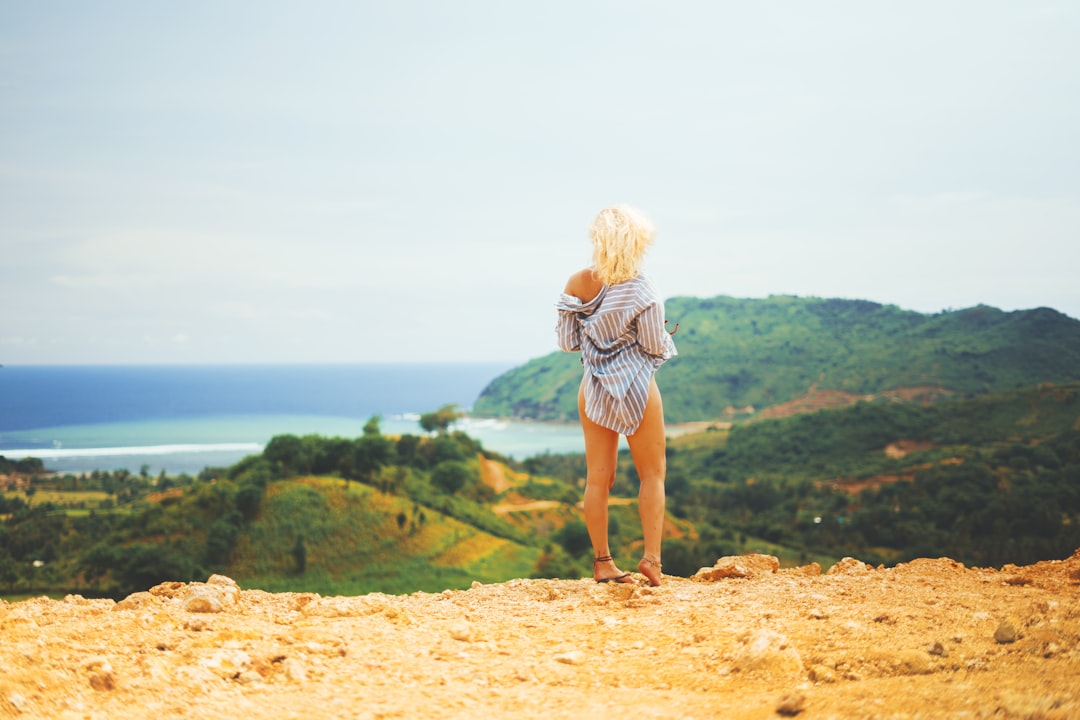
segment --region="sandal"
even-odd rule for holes
[[[662,564],[647,557],[643,557],[638,565],[638,569],[648,580],[650,585],[655,587],[660,585],[660,579],[662,576]],[[655,568],[653,572],[648,572],[647,567]]]
[[[630,583],[635,582],[630,577],[630,573],[627,572],[617,576],[595,579],[595,582],[600,583]],[[594,560],[594,572],[595,574],[596,565],[600,563],[613,561],[612,556],[608,555],[606,556],[596,557]]]

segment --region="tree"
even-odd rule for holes
[[[536,563],[532,576],[540,578],[579,578],[584,574],[576,563],[560,545],[548,543],[544,548]]]
[[[471,474],[467,465],[463,462],[455,460],[442,461],[433,469],[431,479],[434,485],[447,494],[453,494],[460,490],[470,478]]]
[[[419,422],[422,428],[428,432],[438,432],[442,434],[446,433],[450,425],[462,417],[464,417],[464,413],[460,410],[456,404],[447,404],[433,412],[425,413],[420,416]]]
[[[564,548],[569,555],[575,557],[580,556],[591,550],[592,546],[585,524],[579,520],[571,520],[560,529],[552,534],[552,539]]]
[[[363,435],[366,437],[381,435],[380,423],[382,418],[377,414],[370,417],[363,427]]]
[[[300,463],[302,445],[300,439],[293,435],[279,435],[272,438],[263,451],[263,457],[273,463],[280,463],[286,476],[297,471]]]
[[[20,578],[19,567],[17,563],[11,558],[5,554],[0,554],[0,583],[6,587],[8,592],[13,592],[15,585]]]
[[[210,567],[224,568],[228,563],[240,532],[244,519],[240,512],[234,510],[214,521],[207,532],[204,551],[204,563]]]
[[[174,581],[189,582],[194,580],[201,572],[192,558],[180,550],[173,547],[146,543],[135,543],[129,546],[117,548],[111,557],[99,558],[111,560],[112,570],[119,594],[125,595],[133,592],[145,590],[164,581]]]
[[[363,482],[369,484],[373,482],[375,475],[381,467],[390,463],[392,459],[394,447],[393,442],[379,434],[364,436],[354,442],[351,460],[351,466],[352,474]]]
[[[292,550],[292,554],[294,559],[296,574],[302,575],[306,570],[306,560],[307,552],[302,535],[298,535],[296,542]]]

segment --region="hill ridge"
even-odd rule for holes
[[[861,300],[773,295],[763,299],[742,299],[722,295],[710,298],[674,297],[666,301],[666,314],[681,321],[676,343],[680,353],[660,369],[659,380],[664,393],[666,418],[673,423],[710,421],[748,414],[737,409],[753,408],[755,412],[792,401],[816,389],[866,395],[898,388],[939,386],[949,393],[971,395],[1046,382],[1064,382],[1080,379],[1080,321],[1047,307],[1007,312],[986,305],[932,314]],[[576,392],[581,373],[576,354],[555,352],[529,361],[494,379],[483,391],[472,409],[475,415],[551,420],[577,419]]]

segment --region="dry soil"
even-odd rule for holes
[[[925,559],[884,570],[847,558],[823,574],[817,566],[780,570],[768,555],[725,558],[693,579],[667,578],[661,587],[601,585],[588,580],[518,580],[432,595],[335,597],[243,589],[227,577],[213,576],[205,583],[165,583],[117,602],[70,596],[62,600],[34,599],[0,606],[0,717],[94,719],[198,717],[273,718],[914,718],[1080,718],[1080,550],[1069,559],[1001,570],[968,568],[948,559]]]

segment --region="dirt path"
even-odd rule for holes
[[[492,510],[497,514],[505,514],[513,512],[539,511],[566,507],[565,503],[557,501],[531,501],[522,503],[504,503],[493,506]],[[627,498],[609,497],[608,506],[625,505],[631,505],[636,503],[636,499],[632,498]],[[582,504],[579,502],[576,507],[581,508]]]
[[[242,589],[218,575],[203,584],[167,583],[121,601],[45,598],[0,605],[0,717],[86,719],[210,717],[275,718],[692,718],[1080,718],[1080,551],[1068,560],[1000,571],[966,568],[949,560],[920,560],[885,571],[846,559],[823,575],[814,567],[775,571],[776,561],[765,556],[725,559],[705,580],[669,578],[660,588],[602,585],[586,580],[518,580],[432,595],[336,597]]]

